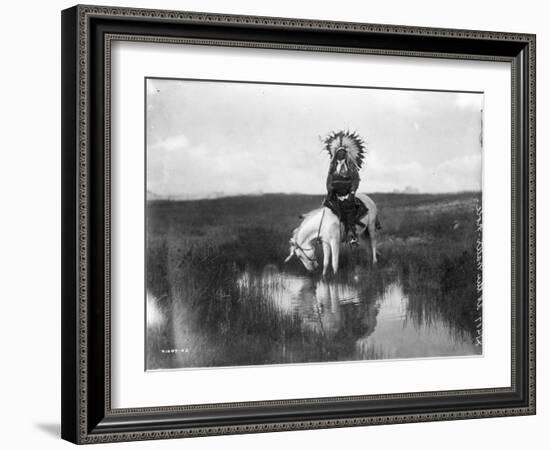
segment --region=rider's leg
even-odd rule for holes
[[[337,198],[336,200],[337,202],[337,210],[338,208],[340,222],[343,224],[344,228],[343,232],[341,236],[341,243],[346,242],[349,230],[349,225],[348,218],[346,212],[346,205],[345,200],[341,200]]]
[[[355,205],[355,201],[354,197],[350,194],[350,198],[346,199],[346,203],[344,208],[345,212],[347,228],[348,228],[352,235],[350,241],[351,244],[356,244],[358,241],[358,237],[356,231],[357,214],[357,210]]]

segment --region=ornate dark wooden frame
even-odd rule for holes
[[[279,18],[90,6],[76,6],[62,12],[62,438],[79,444],[88,443],[320,428],[535,414],[535,35],[524,34]],[[113,40],[124,40],[318,51],[502,61],[510,62],[512,69],[512,212],[512,361],[511,386],[503,388],[288,400],[128,409],[111,409],[110,392],[110,50]]]

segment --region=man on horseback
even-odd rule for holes
[[[359,172],[364,158],[365,148],[362,140],[355,132],[341,131],[336,133],[332,133],[324,140],[325,148],[331,156],[326,186],[327,194],[323,204],[335,212],[343,223],[345,231],[341,241],[347,240],[347,236],[351,231],[350,246],[358,245],[358,239],[355,227],[360,224],[360,220],[368,211],[367,206],[354,197],[360,181]]]

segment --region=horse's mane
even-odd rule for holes
[[[323,208],[317,208],[301,215],[300,217],[303,219],[304,219],[308,218],[321,210]]]
[[[296,239],[297,234],[300,229],[304,224],[306,220],[315,214],[319,212],[323,208],[317,208],[315,209],[310,211],[306,213],[301,214],[300,217],[302,221],[299,226],[294,229],[292,233],[292,239]]]

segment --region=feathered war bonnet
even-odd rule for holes
[[[348,164],[357,170],[361,169],[366,151],[364,142],[360,136],[356,132],[344,131],[340,131],[336,132],[332,132],[323,140],[324,148],[329,154],[331,158],[331,163],[333,162],[338,151],[342,149],[346,151],[346,159]]]

